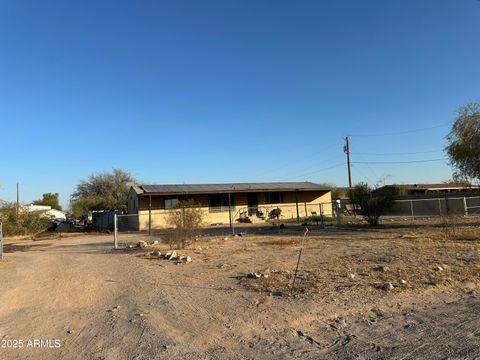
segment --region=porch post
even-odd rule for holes
[[[229,211],[229,217],[230,227],[232,230],[232,216],[231,199],[231,194],[229,191],[228,195]]]
[[[297,221],[300,221],[299,213],[298,200],[298,190],[296,190],[295,193],[296,209],[297,217]]]
[[[148,230],[149,234],[149,238],[151,235],[151,215],[152,203],[152,199],[150,194],[149,196],[149,226]]]

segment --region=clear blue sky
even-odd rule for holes
[[[0,198],[14,200],[16,181],[20,181],[22,202],[29,202],[45,192],[59,192],[65,205],[77,182],[94,172],[120,167],[130,171],[141,181],[152,183],[182,183],[307,180],[345,185],[347,180],[342,136],[351,135],[352,161],[404,161],[443,158],[442,148],[457,107],[467,102],[480,100],[480,1],[473,0],[255,1],[251,0],[185,1],[6,1],[0,1],[0,130],[1,134]],[[452,176],[446,161],[410,164],[353,164],[353,182],[368,181],[373,184],[384,177],[387,183],[445,181]]]

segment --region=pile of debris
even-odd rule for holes
[[[136,245],[130,244],[129,244],[125,247],[128,249],[132,249],[136,248],[141,249],[145,249],[154,245],[157,245],[158,243],[157,239],[150,244],[143,240],[141,240],[137,242]]]
[[[127,249],[150,250],[145,253],[145,257],[152,259],[162,259],[172,261],[176,263],[188,263],[192,262],[192,258],[189,256],[185,256],[177,254],[176,250],[172,250],[165,253],[163,253],[154,246],[158,244],[158,241],[153,241],[152,243],[148,243],[143,240],[139,240],[135,245],[131,244],[127,245]]]
[[[192,262],[192,258],[189,256],[179,256],[175,250],[162,254],[159,250],[155,250],[152,252],[147,253],[144,255],[148,257],[152,257],[178,262],[185,262],[187,263]]]

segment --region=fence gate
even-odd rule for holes
[[[113,219],[113,227],[114,249],[123,248],[129,245],[133,245],[141,240],[146,241],[150,241],[151,237],[148,232],[139,230],[139,218],[138,214],[114,214]]]

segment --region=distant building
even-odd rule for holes
[[[66,213],[62,211],[56,209],[52,209],[51,206],[43,205],[35,205],[31,204],[25,207],[28,211],[33,212],[41,212],[45,213],[45,216],[52,220],[56,219],[61,220],[66,220]]]
[[[408,195],[429,194],[448,193],[463,192],[478,191],[480,190],[480,186],[473,185],[462,183],[443,183],[439,184],[398,184],[386,185],[376,190],[387,189],[398,189],[401,195]]]
[[[134,186],[130,189],[128,197],[128,214],[138,214],[138,227],[142,230],[148,228],[149,217],[152,219],[152,228],[163,228],[167,226],[167,219],[169,212],[183,200],[193,200],[204,212],[204,218],[207,225],[246,221],[255,223],[265,221],[270,211],[277,208],[281,209],[281,219],[296,219],[322,213],[326,215],[332,215],[331,200],[331,190],[321,185],[309,182],[275,182],[273,183],[250,183],[175,185],[152,185]]]

